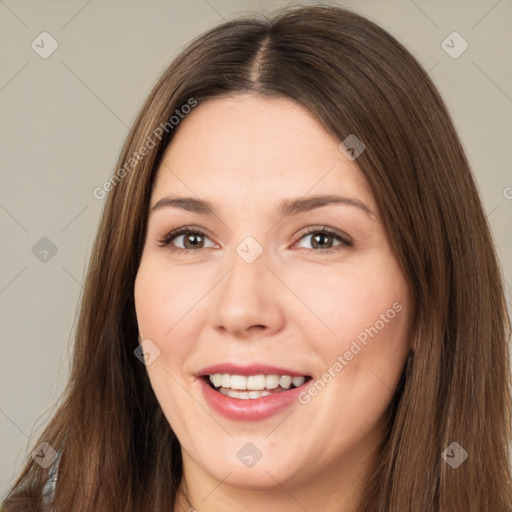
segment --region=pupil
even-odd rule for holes
[[[194,234],[190,234],[189,236],[185,238],[185,246],[186,244],[187,246],[190,241],[192,247],[197,247],[199,243],[198,240],[199,239],[201,238],[200,235]],[[194,241],[191,242],[191,240],[196,240]]]
[[[330,238],[330,235],[326,235],[321,233],[319,233],[312,237],[313,245],[314,247],[318,247],[322,242],[325,243],[325,239],[328,238]],[[329,248],[331,244],[327,244],[328,246]],[[320,244],[319,242],[320,239]]]

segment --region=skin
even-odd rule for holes
[[[181,442],[184,465],[184,475],[191,503],[200,512],[219,511],[354,511],[386,422],[386,412],[401,375],[410,345],[407,333],[411,307],[409,288],[392,252],[371,190],[356,161],[350,161],[338,148],[340,141],[333,137],[304,108],[290,100],[244,94],[213,99],[201,103],[182,121],[157,173],[152,192],[150,207],[169,194],[199,198],[212,202],[216,215],[209,216],[169,206],[150,212],[145,246],[135,285],[136,311],[141,338],[152,340],[161,353],[147,368],[150,381],[168,422]],[[203,397],[196,371],[221,361],[242,364],[257,362],[294,369],[317,380],[331,368],[332,380],[305,405],[297,402],[263,421],[245,422],[228,419],[213,411]],[[373,216],[350,204],[332,204],[285,217],[275,213],[281,200],[334,193],[359,200],[373,212]],[[332,367],[365,329],[376,324],[394,304],[401,309],[374,334],[339,372]],[[248,235],[254,238],[264,251],[249,264],[235,250]],[[237,452],[249,441],[263,454],[257,464],[248,469],[237,459]],[[163,248],[158,241],[174,229],[189,225],[205,233],[204,237],[178,236]],[[350,248],[335,234],[314,245],[313,236],[325,226],[339,231],[353,242]],[[190,506],[181,495],[174,510],[188,510]],[[171,252],[172,248],[186,248],[183,252]]]

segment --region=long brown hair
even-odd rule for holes
[[[37,443],[47,441],[60,455],[52,512],[139,511],[169,510],[173,505],[183,472],[179,443],[160,409],[143,364],[134,356],[138,331],[132,291],[144,243],[148,207],[153,180],[164,150],[178,128],[168,121],[182,106],[222,95],[242,93],[291,98],[305,107],[340,141],[354,133],[367,148],[356,160],[372,188],[393,249],[411,289],[415,305],[411,325],[412,351],[393,401],[388,428],[358,510],[362,512],[512,512],[512,488],[508,446],[511,436],[511,400],[508,343],[511,331],[501,276],[487,220],[466,158],[446,108],[430,78],[408,51],[383,29],[359,15],[337,7],[317,6],[285,9],[270,19],[255,16],[227,22],[194,40],[170,65],[149,95],[129,133],[112,180],[90,263],[78,322],[71,375],[60,406]],[[2,507],[9,512],[47,510],[41,498],[49,473],[30,458]],[[441,455],[455,441],[468,453],[468,459],[455,469]],[[150,139],[156,144],[141,158],[134,158]]]

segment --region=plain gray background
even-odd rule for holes
[[[130,1],[84,0],[39,2],[16,0],[0,0],[0,55],[1,161],[0,220],[2,243],[0,274],[1,381],[0,394],[0,492],[3,497],[42,429],[51,416],[68,375],[74,325],[88,258],[104,201],[94,198],[93,189],[103,184],[113,172],[127,131],[150,88],[175,55],[195,36],[225,20],[250,11],[265,13],[297,2],[244,0]],[[511,219],[512,215],[512,29],[512,0],[455,1],[397,0],[389,1],[365,0],[332,2],[365,15],[389,31],[417,57],[437,85],[453,117],[479,185],[507,282],[512,283]],[[44,55],[54,43],[43,32],[49,33],[59,47],[49,56]]]

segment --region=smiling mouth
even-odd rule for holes
[[[212,389],[228,397],[247,400],[256,399],[278,393],[289,391],[301,386],[311,380],[311,376],[297,376],[270,374],[265,375],[263,374],[244,376],[246,375],[226,374],[215,373],[217,374],[205,375],[202,377]]]

